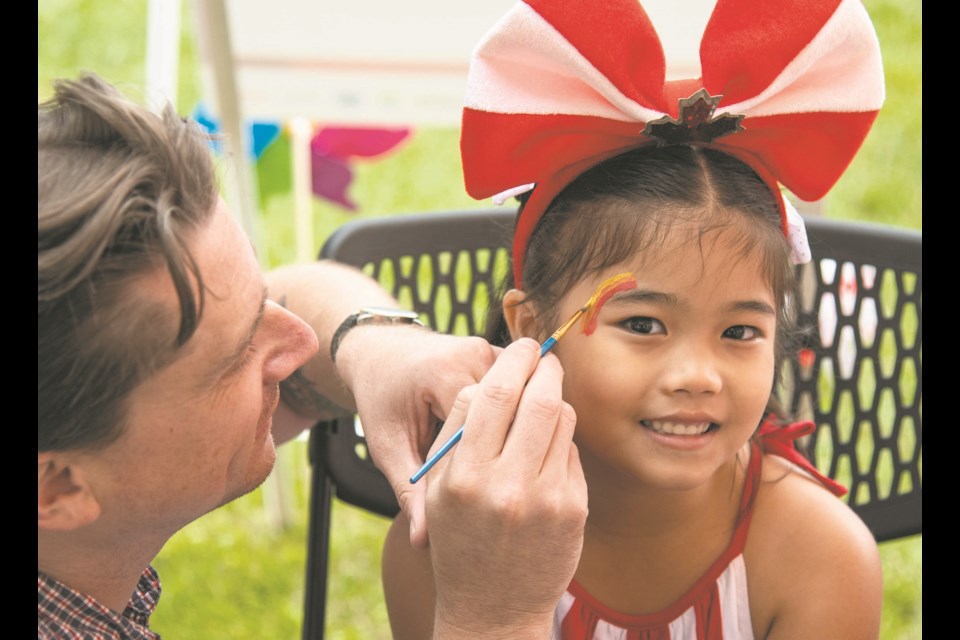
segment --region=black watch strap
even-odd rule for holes
[[[331,361],[335,363],[337,352],[344,337],[355,327],[362,324],[401,325],[406,324],[412,324],[420,326],[425,326],[419,319],[416,313],[402,310],[374,307],[366,307],[346,317],[336,330],[331,339],[330,348]]]
[[[353,313],[346,318],[338,327],[333,335],[330,345],[330,351],[331,361],[335,362],[337,352],[344,336],[352,329],[356,326],[360,313]]]

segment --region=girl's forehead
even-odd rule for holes
[[[694,292],[700,295],[721,288],[726,289],[771,290],[770,278],[758,243],[747,242],[732,229],[713,230],[706,232],[692,228],[673,228],[657,246],[651,246],[618,264],[608,267],[581,280],[574,290],[579,297],[592,291],[607,278],[620,273],[631,272],[637,282],[637,289],[670,292]]]
[[[635,253],[629,261],[639,264],[660,264],[672,262],[683,262],[692,259],[701,260],[708,257],[729,259],[735,256],[750,258],[755,252],[749,249],[757,245],[755,232],[742,220],[720,224],[711,224],[708,220],[700,224],[685,223],[669,225],[656,240]]]

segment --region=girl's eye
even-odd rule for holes
[[[744,325],[736,325],[724,330],[723,337],[729,339],[746,341],[755,339],[761,337],[761,332],[755,327]]]
[[[631,317],[621,324],[628,330],[635,333],[645,335],[649,335],[666,334],[666,329],[662,323],[658,320],[650,317]]]

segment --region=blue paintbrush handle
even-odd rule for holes
[[[415,483],[427,473],[436,463],[442,457],[462,438],[464,427],[461,427],[443,446],[432,455],[410,479],[411,484]]]
[[[557,342],[557,338],[554,334],[546,340],[542,344],[540,348],[540,354],[541,358],[547,354],[550,350]]]
[[[419,480],[462,438],[464,427],[461,427],[447,442],[430,457],[410,479],[410,483],[413,484]],[[540,348],[540,356],[544,357],[557,342],[556,333],[543,342]]]

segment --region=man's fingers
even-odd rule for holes
[[[465,423],[469,409],[478,392],[478,384],[473,384],[462,388],[456,397],[448,415],[442,427],[431,446],[427,458],[428,459],[456,433]],[[452,455],[452,451],[446,455]]]
[[[463,440],[470,443],[469,447],[464,447],[463,456],[466,461],[478,463],[486,462],[497,457],[501,451],[527,381],[537,366],[539,359],[539,345],[531,339],[522,339],[513,343],[504,350],[480,383],[466,418]]]
[[[427,460],[431,459],[439,449],[449,441],[463,425],[470,407],[477,392],[477,384],[463,388],[455,400],[448,417],[436,438],[427,455]],[[428,482],[437,480],[442,474],[446,467],[456,455],[458,447],[456,445],[436,462],[419,481],[417,485],[424,485]]]
[[[412,448],[402,451],[398,448],[390,452],[391,464],[382,466],[381,470],[391,484],[401,510],[407,518],[410,524],[409,531],[410,542],[413,547],[423,549],[428,546],[428,528],[425,511],[426,477],[415,483],[410,482],[411,474],[420,467],[423,461]],[[472,388],[466,388],[459,395],[452,408],[449,420],[432,445],[430,455],[457,430],[455,426],[463,423],[473,394]],[[436,475],[447,462],[442,459],[427,475]]]
[[[503,349],[491,345],[481,338],[456,338],[459,349],[450,351],[450,357],[455,359],[451,365],[439,365],[445,373],[434,381],[427,390],[427,396],[432,412],[443,420],[447,419],[454,400],[464,387],[478,383],[491,367]]]
[[[501,456],[505,471],[529,478],[540,474],[552,442],[555,438],[564,408],[562,397],[563,370],[555,356],[549,355],[540,361],[537,368],[528,381],[517,409],[516,418],[507,436]],[[564,437],[568,440],[572,435],[564,433]]]
[[[411,546],[418,549],[425,549],[428,545],[428,540],[425,510],[425,484],[410,485],[408,481],[404,480],[407,489],[400,489],[398,494],[403,496],[399,500],[402,511],[409,521],[409,537]]]
[[[552,434],[552,438],[544,462],[541,474],[545,476],[564,478],[570,473],[571,460],[570,455],[573,450],[576,461],[577,472],[582,479],[582,469],[579,469],[579,459],[573,439],[576,423],[576,414],[572,406],[564,402],[561,408],[558,424]]]

